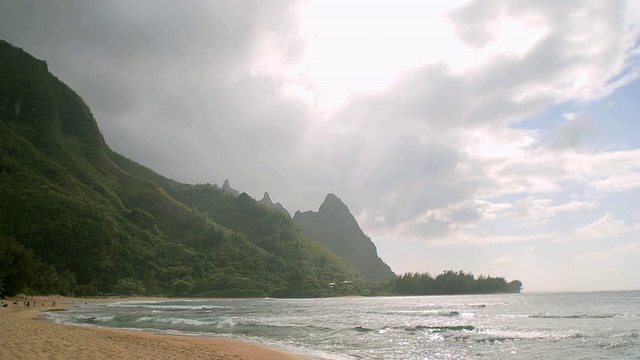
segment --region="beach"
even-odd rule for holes
[[[41,306],[45,298],[37,297],[33,300],[37,306],[28,308],[23,306],[24,299],[3,300],[10,305],[5,308],[0,308],[0,359],[169,359],[214,359],[218,360],[235,359],[269,359],[300,360],[305,358],[300,356],[243,342],[217,338],[175,336],[136,331],[131,331],[58,324],[46,320],[43,311],[61,311],[78,303],[116,301],[107,299],[74,299],[58,297],[47,297],[45,306]],[[51,301],[56,301],[56,306],[51,306]],[[18,304],[14,305],[13,300],[17,300]]]

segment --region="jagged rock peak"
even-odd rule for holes
[[[222,188],[222,189],[224,192],[236,197],[240,195],[239,191],[232,188],[231,187],[227,178],[224,182]]]
[[[337,196],[332,193],[328,193],[318,212],[329,212],[340,211],[345,212],[343,211],[349,212],[348,208]]]
[[[395,276],[390,268],[377,254],[377,249],[371,239],[365,235],[356,220],[347,207],[336,195],[330,193],[326,197],[318,212],[309,211],[296,213],[293,219],[294,223],[305,235],[328,248],[333,252],[344,259],[361,274],[364,279],[374,281],[387,281]]]
[[[263,197],[259,202],[259,203],[269,208],[275,209],[290,218],[291,218],[291,215],[281,203],[277,202],[278,203],[273,203],[268,192],[266,190]]]

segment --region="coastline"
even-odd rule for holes
[[[156,300],[171,300],[163,298],[120,298],[98,299],[67,298],[58,296],[48,296],[46,305],[42,306],[45,297],[33,297],[36,307],[24,308],[23,303],[24,299],[15,298],[3,300],[8,307],[0,309],[0,359],[60,359],[81,358],[104,359],[180,359],[251,360],[255,359],[278,360],[304,360],[303,356],[239,341],[212,337],[196,337],[160,334],[148,332],[103,328],[96,328],[56,323],[46,320],[43,312],[52,311],[63,311],[72,307],[77,303],[85,303]],[[51,306],[51,300],[56,301],[56,307]],[[17,306],[12,303],[17,300]]]

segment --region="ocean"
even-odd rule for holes
[[[640,359],[640,291],[620,292],[562,293],[535,293],[484,295],[407,297],[360,297],[313,299],[222,299],[128,302],[81,305],[65,312],[51,312],[47,315],[56,322],[90,326],[140,330],[190,336],[214,336],[242,340],[299,354],[315,359],[593,359]]]

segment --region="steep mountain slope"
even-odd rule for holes
[[[0,291],[4,288],[8,293],[20,291],[74,293],[78,295],[106,292],[186,295],[200,293],[227,295],[323,295],[323,284],[343,279],[354,279],[357,275],[344,261],[298,232],[289,219],[261,207],[248,196],[229,197],[219,187],[181,184],[165,178],[109,149],[89,109],[79,96],[48,72],[47,64],[0,39]],[[202,199],[191,199],[203,191],[211,195]],[[218,212],[206,211],[208,205]]]
[[[293,219],[297,227],[310,238],[328,247],[331,251],[347,260],[361,275],[365,280],[382,281],[387,281],[395,276],[388,265],[378,257],[376,248],[371,239],[364,234],[348,208],[339,198],[332,194],[328,194],[317,212],[310,211],[304,212],[296,212]]]
[[[332,278],[357,279],[357,272],[346,262],[337,256],[324,246],[310,239],[296,228],[291,218],[274,209],[265,208],[244,192],[237,196],[216,185],[206,184],[189,185],[179,183],[164,177],[118,154],[111,152],[111,158],[123,169],[137,177],[151,181],[160,186],[173,198],[205,215],[210,219],[227,228],[235,230],[261,249],[275,255],[280,259],[293,261],[298,267],[288,269],[296,275],[306,274],[298,282],[317,288],[316,284],[327,285],[326,280]],[[307,276],[315,271],[317,276]]]

